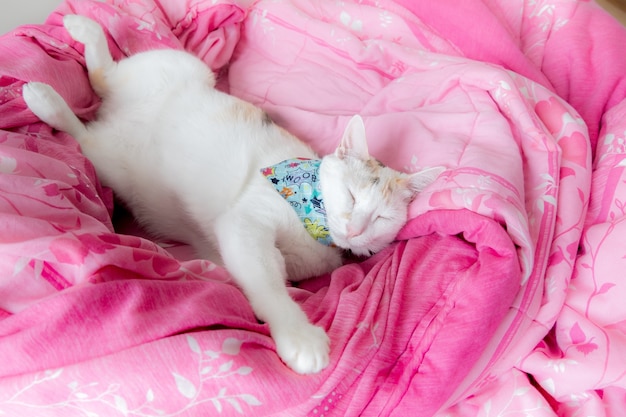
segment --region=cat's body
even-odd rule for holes
[[[205,64],[189,54],[174,50],[157,50],[147,52],[119,62],[116,69],[107,79],[107,84],[118,87],[107,93],[98,91],[104,98],[96,120],[88,124],[88,132],[70,132],[79,138],[82,151],[94,164],[102,181],[111,186],[133,211],[140,222],[153,233],[191,244],[202,252],[206,243],[207,226],[232,210],[239,199],[248,197],[241,191],[248,187],[267,187],[267,181],[258,174],[261,168],[296,155],[316,159],[315,153],[308,147],[271,122],[266,114],[257,107],[216,90],[213,74]],[[276,206],[285,205],[278,193],[257,193],[248,200],[238,201],[259,219],[259,228],[264,219],[285,218],[277,214]],[[156,73],[162,75],[163,85],[154,85],[150,75]],[[215,254],[201,253],[214,260]],[[147,189],[147,183],[154,189]]]
[[[259,172],[263,168],[294,157],[317,159],[317,155],[305,144],[272,122],[260,108],[214,89],[214,75],[202,61],[183,51],[161,50],[141,53],[116,63],[111,58],[102,29],[97,23],[81,16],[66,16],[64,22],[71,35],[85,45],[85,56],[92,86],[103,99],[97,120],[85,125],[75,116],[61,97],[47,85],[32,82],[24,86],[24,98],[32,111],[51,126],[69,133],[79,141],[82,151],[93,163],[102,182],[112,188],[145,227],[153,233],[193,245],[199,255],[223,264],[244,292],[258,317],[269,324],[279,355],[291,368],[300,373],[318,372],[328,364],[328,339],[323,329],[311,324],[298,305],[290,298],[285,286],[285,279],[298,280],[328,272],[341,265],[340,249],[322,245],[310,236],[289,204]],[[336,244],[357,254],[368,254],[379,250],[391,242],[406,220],[407,206],[416,192],[432,181],[439,171],[410,176],[382,166],[368,156],[362,121],[357,117],[351,122],[337,151],[323,159],[320,168],[320,183],[324,195],[330,233]]]

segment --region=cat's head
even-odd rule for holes
[[[438,167],[412,174],[405,174],[385,166],[369,155],[365,134],[365,128],[361,117],[357,115],[352,118],[347,126],[340,144],[334,153],[323,157],[320,169],[320,184],[323,195],[330,235],[337,246],[350,250],[357,255],[369,255],[379,251],[392,242],[407,220],[408,205],[420,191],[435,180],[444,168]]]

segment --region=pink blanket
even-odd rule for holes
[[[20,27],[0,39],[0,414],[28,416],[269,415],[383,415],[456,416],[526,414],[535,416],[614,415],[626,406],[625,315],[620,246],[626,189],[622,180],[626,142],[626,58],[622,52],[626,31],[590,1],[556,0],[389,1],[261,0],[248,7],[226,0],[164,0],[124,1],[66,0],[44,25]],[[324,154],[334,148],[349,117],[356,112],[365,118],[371,153],[390,166],[410,172],[426,166],[445,165],[449,169],[412,204],[409,222],[393,245],[368,260],[348,263],[334,272],[289,289],[313,321],[327,329],[332,342],[330,367],[316,376],[298,376],[280,363],[266,325],[257,322],[246,300],[225,271],[207,261],[190,258],[183,247],[121,232],[111,191],[100,186],[93,170],[73,139],[37,121],[21,100],[21,84],[32,79],[53,84],[81,117],[92,118],[98,103],[83,70],[82,46],[69,39],[60,22],[65,13],[81,13],[103,23],[115,58],[154,48],[184,48],[200,56],[220,74],[220,87],[261,106],[277,121]]]

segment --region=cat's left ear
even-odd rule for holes
[[[360,115],[354,115],[350,120],[345,130],[340,144],[335,153],[338,158],[343,159],[349,156],[357,158],[361,160],[368,160],[369,156],[364,123]]]
[[[408,179],[408,187],[416,194],[422,191],[436,180],[440,174],[444,172],[446,168],[442,166],[438,166],[436,167],[428,168],[419,172],[411,174]]]

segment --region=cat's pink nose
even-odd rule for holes
[[[347,238],[351,239],[359,236],[362,235],[365,229],[365,226],[356,226],[350,223],[347,227]]]

